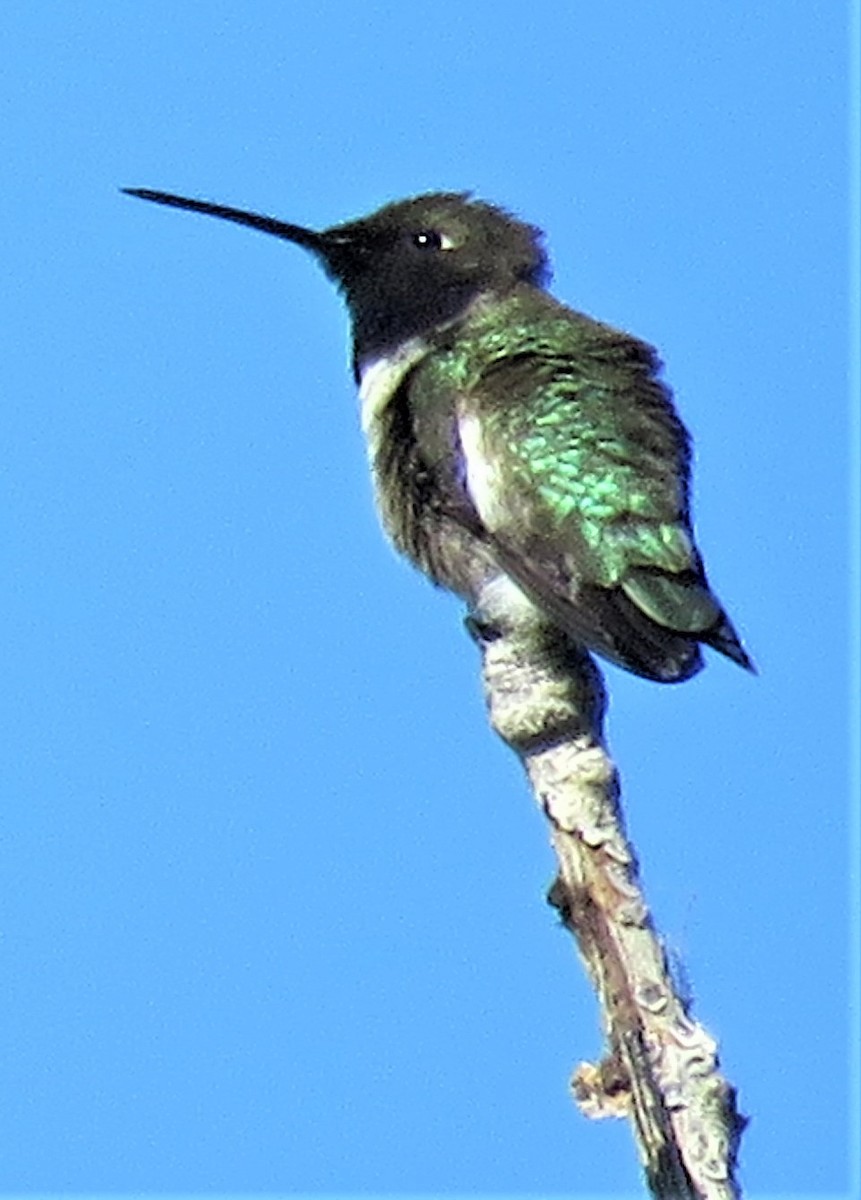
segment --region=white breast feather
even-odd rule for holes
[[[362,430],[372,443],[375,439],[375,424],[392,399],[406,374],[427,352],[427,346],[421,338],[412,338],[389,355],[384,355],[361,366],[359,392]]]
[[[498,471],[494,463],[485,454],[480,419],[469,412],[460,417],[458,425],[460,441],[465,461],[467,487],[472,501],[484,525],[491,531],[498,529],[502,519],[502,512],[498,502]]]

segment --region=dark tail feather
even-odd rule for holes
[[[720,617],[707,633],[702,625],[697,631],[675,629],[655,620],[619,587],[611,589],[580,583],[575,604],[560,587],[549,586],[543,575],[529,569],[520,557],[508,554],[503,544],[494,547],[502,567],[533,599],[540,609],[581,645],[636,675],[660,683],[684,682],[700,671],[704,664],[699,642],[707,642],[749,670],[754,669],[730,623],[715,602],[712,612]]]
[[[752,661],[745,651],[735,630],[709,586],[701,569],[672,574],[653,568],[633,568],[627,574],[621,585],[623,591],[634,607],[657,624],[666,633],[708,644],[749,671],[757,673]]]
[[[620,589],[611,591],[596,588],[587,602],[588,610],[594,614],[593,639],[588,645],[598,653],[639,676],[662,683],[683,682],[699,672],[704,664],[699,643],[707,644],[755,675],[756,668],[726,614],[721,609],[719,619],[709,630],[695,633],[671,629],[653,620]]]
[[[697,638],[665,628],[651,619],[620,590],[608,591],[601,589],[603,603],[598,611],[604,646],[598,645],[595,649],[628,670],[642,677],[661,683],[674,683],[683,682],[699,672],[704,664]]]
[[[758,674],[755,664],[745,650],[737,633],[725,613],[722,613],[721,621],[706,634],[701,636],[703,641],[753,674]]]

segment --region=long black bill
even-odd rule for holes
[[[329,249],[325,238],[316,232],[303,227],[283,222],[274,218],[241,210],[231,207],[148,189],[122,188],[122,193],[160,204],[213,216],[256,229],[307,248],[325,258]]]

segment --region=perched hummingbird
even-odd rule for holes
[[[464,193],[431,193],[388,205],[366,217],[318,232],[247,211],[145,189],[124,189],[132,196],[221,218],[266,232],[309,249],[343,293],[352,321],[353,361],[381,521],[395,546],[432,579],[467,600],[475,630],[491,639],[501,623],[515,619],[560,629],[577,643],[640,676],[662,682],[684,681],[702,668],[701,642],[750,670],[755,668],[709,584],[693,536],[689,503],[690,440],[660,374],[661,364],[651,346],[563,305],[547,293],[549,265],[540,230]]]

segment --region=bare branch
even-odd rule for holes
[[[608,1049],[599,1064],[581,1063],[573,1074],[572,1091],[581,1110],[590,1117],[625,1116],[631,1120],[650,1193],[662,1200],[736,1200],[741,1194],[735,1175],[736,1156],[745,1121],[736,1108],[735,1091],[718,1071],[717,1043],[691,1015],[676,988],[640,885],[637,860],[625,833],[616,769],[602,741],[606,698],[602,678],[590,656],[547,627],[532,625],[495,629],[496,639],[482,641],[485,688],[492,726],[523,761],[537,800],[548,820],[559,869],[548,898],[573,936],[599,1000]]]

